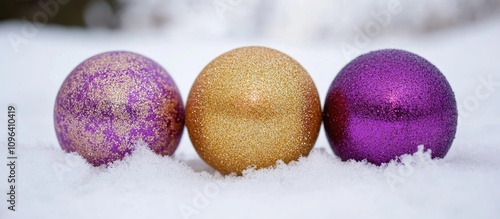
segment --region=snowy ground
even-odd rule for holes
[[[235,218],[500,218],[500,52],[500,18],[472,26],[440,32],[429,35],[373,38],[363,52],[381,48],[401,48],[421,55],[436,65],[448,79],[455,92],[459,105],[467,105],[460,113],[459,126],[455,141],[447,156],[441,160],[429,160],[426,153],[418,153],[413,156],[406,156],[402,164],[391,164],[380,167],[361,162],[342,162],[333,155],[322,130],[315,147],[310,156],[288,165],[279,165],[275,168],[246,172],[242,177],[222,176],[202,162],[193,149],[186,131],[174,157],[160,157],[145,149],[137,150],[133,155],[109,168],[94,168],[77,155],[64,153],[59,147],[53,128],[53,104],[59,87],[67,74],[84,59],[101,52],[112,50],[129,50],[148,56],[166,68],[175,80],[185,101],[195,77],[207,63],[220,54],[236,47],[251,45],[269,46],[285,52],[300,62],[311,73],[323,101],[328,87],[336,74],[348,61],[340,51],[338,42],[295,43],[247,39],[232,40],[222,39],[188,39],[151,34],[136,35],[103,31],[88,31],[48,26],[41,28],[15,51],[5,36],[11,33],[22,35],[23,23],[0,23],[0,93],[0,125],[6,126],[7,104],[16,104],[18,152],[16,212],[7,211],[6,129],[0,133],[0,161],[0,218]],[[489,78],[497,83],[486,89],[488,95],[478,96],[475,92]]]

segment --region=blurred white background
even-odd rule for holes
[[[218,37],[222,36],[239,37],[262,37],[283,40],[329,40],[352,36],[357,28],[363,29],[367,22],[374,20],[392,5],[396,5],[400,12],[392,15],[391,23],[384,28],[384,34],[423,34],[441,29],[476,23],[487,18],[500,15],[500,0],[443,0],[439,1],[427,0],[414,1],[410,0],[375,0],[371,1],[361,0],[216,0],[206,1],[188,0],[184,1],[164,0],[118,0],[123,8],[116,14],[122,28],[133,31],[142,30],[161,30],[173,35],[180,35],[191,34]],[[90,7],[86,14],[90,17],[96,17],[102,10],[112,13],[105,1],[94,1],[95,7]]]

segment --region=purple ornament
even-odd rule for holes
[[[430,149],[433,157],[443,158],[450,148],[456,132],[457,120],[457,108],[454,94],[446,79],[436,67],[423,58],[415,54],[401,50],[388,49],[371,52],[358,57],[345,66],[336,77],[332,83],[327,94],[323,114],[326,133],[330,144],[335,154],[343,160],[366,160],[377,165],[388,162],[404,154],[411,154],[417,151],[417,145],[424,145],[425,150]]]
[[[184,127],[184,106],[179,92],[173,80],[163,68],[153,61],[141,55],[129,52],[116,51],[99,54],[86,60],[79,65],[67,76],[60,89],[55,103],[54,118],[56,133],[61,147],[68,152],[76,152],[82,156],[90,163],[95,166],[109,163],[122,158],[133,150],[134,145],[139,142],[144,142],[156,153],[162,155],[169,155],[173,154],[179,143]]]

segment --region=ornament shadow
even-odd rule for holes
[[[193,159],[182,160],[189,166],[196,172],[207,172],[213,175],[216,171],[202,160],[200,159],[193,158]]]

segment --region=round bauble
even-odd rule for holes
[[[335,154],[343,160],[366,160],[375,164],[385,163],[404,154],[411,154],[417,151],[419,145],[424,145],[425,150],[430,149],[432,157],[444,157],[451,146],[457,128],[457,107],[453,91],[443,74],[433,65],[423,58],[415,54],[401,50],[388,49],[371,52],[360,56],[345,66],[335,78],[328,91],[323,112],[325,129],[330,144]]]
[[[180,94],[173,80],[163,68],[153,61],[141,55],[129,52],[116,51],[99,54],[88,59],[81,63],[67,76],[60,89],[55,103],[54,118],[56,133],[61,146],[66,152],[76,152],[82,156],[90,163],[96,166],[109,163],[122,158],[133,150],[135,145],[141,142],[145,143],[156,153],[162,155],[169,155],[173,154],[179,143],[183,131],[184,121],[184,109]]]
[[[262,168],[274,165],[279,159],[286,163],[308,154],[312,148],[317,138],[321,123],[321,108],[318,93],[312,80],[304,68],[290,57],[278,51],[269,48],[259,47],[243,47],[228,52],[216,58],[206,66],[197,78],[192,87],[186,105],[186,123],[191,141],[201,158],[220,172],[225,174],[233,172],[239,174],[248,167]]]

